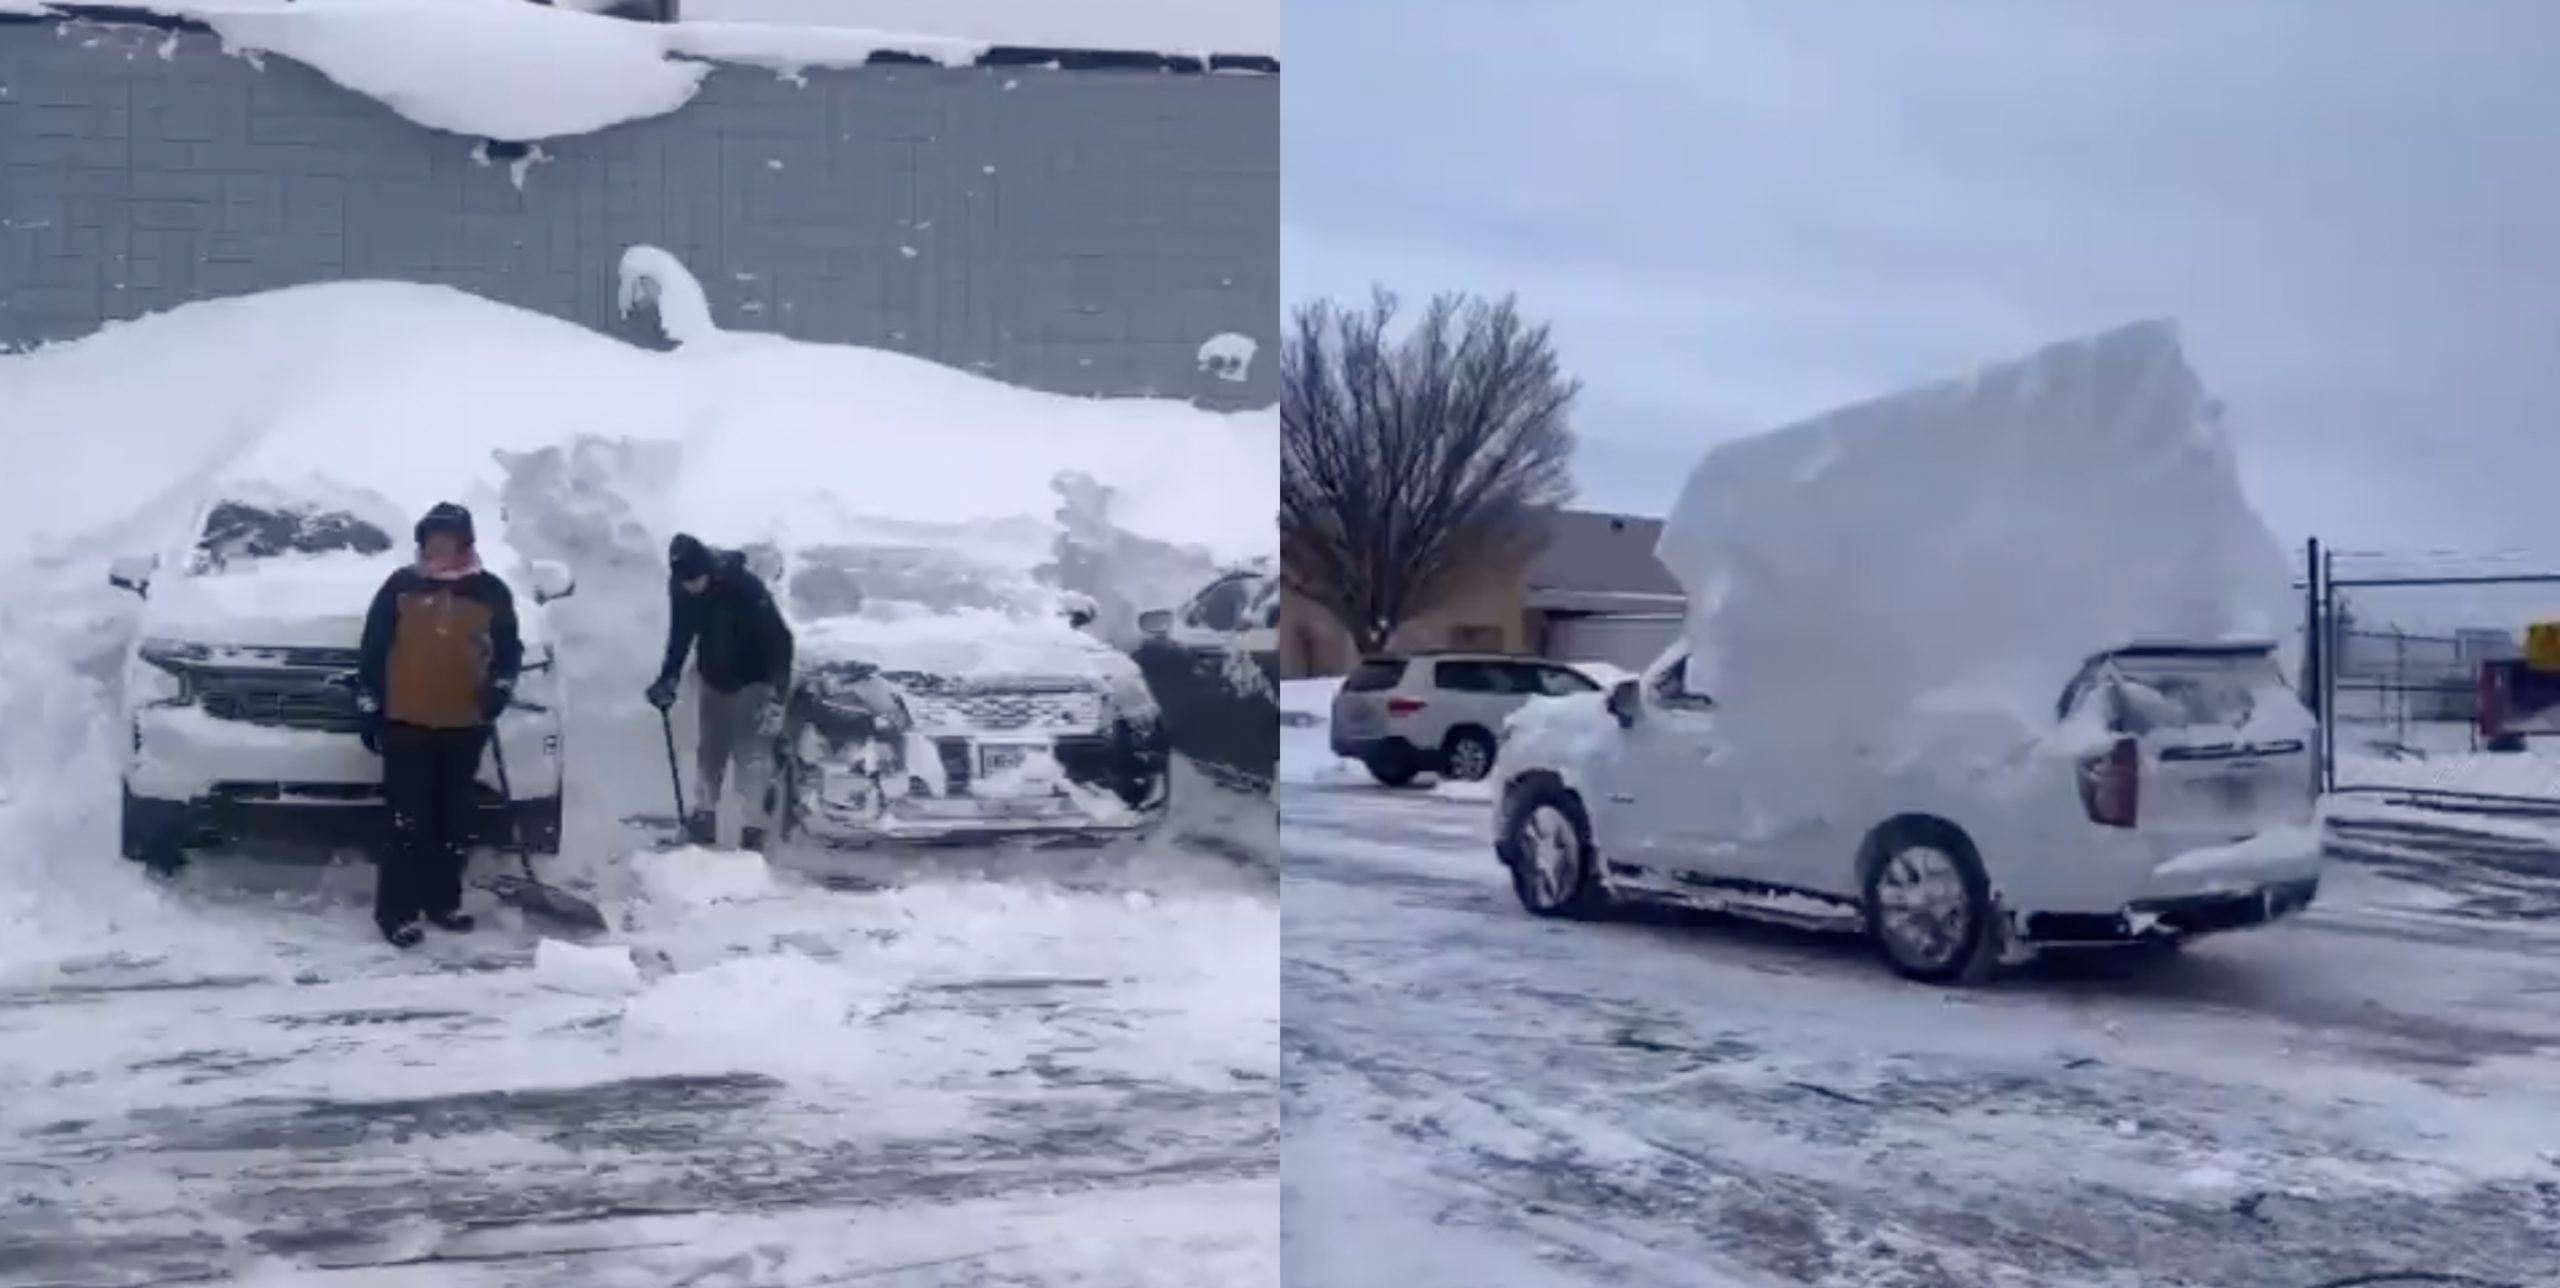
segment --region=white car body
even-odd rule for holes
[[[2020,729],[2008,754],[1984,761],[1854,755],[1810,763],[1789,747],[1758,746],[1720,730],[1712,701],[1684,691],[1679,653],[1617,692],[1640,705],[1623,727],[1597,698],[1517,720],[1501,758],[1504,833],[1541,779],[1559,785],[1584,811],[1597,877],[1608,896],[1657,899],[1844,931],[1867,928],[1867,880],[1894,831],[1921,821],[1961,838],[1981,863],[2011,947],[2112,944],[2181,937],[2269,922],[2309,904],[2321,871],[2313,722],[2273,665],[2272,645],[2153,646],[2090,663],[2043,730]],[[2227,694],[2246,690],[2248,715],[2241,724],[2206,722],[2134,732],[2108,726],[2112,694],[2148,691],[2165,676],[2198,680]],[[2087,791],[2110,756],[2139,766],[2129,826],[2100,822]],[[1912,724],[1974,724],[1971,712],[1916,713],[1875,740],[1912,747],[1935,740]],[[1819,814],[1764,812],[1754,802],[1814,795],[1833,803]],[[1974,729],[1947,744],[1976,745]]]
[[[1585,671],[1563,663],[1491,653],[1429,653],[1365,658],[1335,695],[1329,720],[1330,743],[1336,755],[1361,761],[1382,783],[1399,786],[1424,770],[1472,781],[1490,772],[1504,722],[1535,698],[1593,694],[1603,687]]]
[[[390,542],[379,554],[349,550],[213,560],[193,540],[154,559],[119,565],[118,579],[144,593],[139,625],[123,671],[123,716],[128,735],[123,776],[129,826],[137,814],[194,841],[279,829],[353,837],[383,809],[381,761],[357,737],[351,688],[364,618],[376,589],[405,560],[407,529],[385,506],[347,505],[346,497],[305,498],[240,487],[231,493],[238,503],[280,511],[296,507],[357,517]],[[550,834],[533,838],[555,849],[564,749],[556,658],[538,588],[565,592],[565,572],[522,559],[495,524],[483,519],[478,545],[483,561],[514,590],[525,659],[515,705],[498,721],[519,816],[549,822]],[[485,806],[499,799],[494,763],[485,759],[480,774]],[[199,535],[218,506],[210,506],[188,530]]]
[[[1160,715],[1134,661],[1070,622],[1078,599],[945,549],[883,546],[805,548],[760,560],[775,572],[774,591],[796,633],[795,675],[781,754],[786,833],[828,843],[964,841],[1006,836],[1102,838],[1142,831],[1160,822],[1168,802],[1169,774]]]

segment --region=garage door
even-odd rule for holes
[[[1641,672],[1679,637],[1684,618],[1675,614],[1613,615],[1553,619],[1547,633],[1547,656],[1571,662],[1604,662],[1631,672]]]

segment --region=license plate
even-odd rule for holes
[[[981,745],[979,752],[981,775],[991,776],[1018,770],[1027,763],[1034,748],[1027,745]]]

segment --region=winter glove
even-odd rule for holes
[[[493,723],[512,705],[514,684],[510,680],[494,680],[483,686],[480,695],[480,711],[484,722]]]
[[[353,690],[353,695],[359,740],[368,752],[379,755],[382,720],[381,706],[378,697],[369,690],[360,687]]]
[[[674,680],[662,678],[651,686],[646,692],[645,696],[650,705],[662,712],[669,710],[674,705],[676,698],[676,684]]]

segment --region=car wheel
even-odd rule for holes
[[[1591,841],[1587,818],[1579,800],[1559,787],[1533,788],[1506,811],[1501,848],[1517,897],[1526,911],[1541,917],[1588,918],[1606,913],[1610,901],[1599,871],[1599,859]]]
[[[1463,727],[1450,732],[1443,746],[1443,760],[1446,776],[1452,780],[1470,782],[1481,781],[1490,774],[1499,748],[1491,734],[1479,728]]]
[[[1393,748],[1370,752],[1363,763],[1373,778],[1382,785],[1392,788],[1401,788],[1410,785],[1422,770],[1418,757],[1410,748]]]
[[[1904,977],[1927,983],[1977,982],[1986,976],[1996,957],[1995,908],[1982,868],[1969,843],[1951,829],[1903,831],[1885,838],[1864,880],[1864,910],[1868,930],[1889,966]]]

